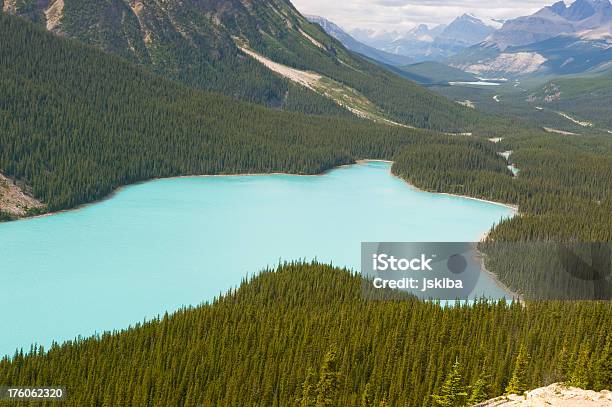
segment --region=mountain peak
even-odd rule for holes
[[[564,1],[559,1],[553,4],[554,5],[549,6],[549,9],[555,13],[561,16],[564,14],[567,8],[566,3],[565,5]]]
[[[612,5],[609,0],[577,0],[564,10],[556,13],[571,21],[580,21],[590,17],[598,13],[604,13],[612,11]]]
[[[596,13],[595,4],[596,3],[588,0],[576,0],[565,12],[563,15],[565,18],[571,21],[577,21],[582,20],[591,16]]]
[[[485,24],[479,18],[472,14],[468,13],[465,13],[459,17],[456,18],[456,20],[464,20],[471,21],[477,23],[481,23]]]
[[[452,21],[444,30],[440,36],[443,39],[451,39],[467,45],[472,45],[482,41],[496,29],[487,25],[481,20],[473,15],[466,13]]]

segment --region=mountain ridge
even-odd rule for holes
[[[453,66],[473,73],[501,75],[550,74],[556,75],[577,74],[587,72],[612,60],[612,3],[608,0],[577,0],[568,7],[563,1],[542,8],[532,15],[519,17],[505,22],[501,28],[490,35],[481,43],[473,46],[450,58],[446,62]]]
[[[561,35],[569,35],[583,30],[596,29],[612,21],[612,3],[608,0],[577,0],[568,7],[561,1],[541,9],[532,15],[520,17],[506,21],[502,27],[493,33],[486,39],[487,43],[496,45],[502,51],[511,46],[522,46],[552,38]]]
[[[455,54],[467,47],[483,41],[495,29],[475,16],[468,14],[462,14],[447,25],[440,25],[430,28],[425,24],[421,24],[404,33],[386,33],[376,36],[369,36],[365,30],[352,31],[358,33],[357,38],[366,44],[393,54],[409,56],[414,58],[416,63],[428,60],[440,60]]]
[[[277,63],[301,70],[311,71],[348,86],[366,97],[391,120],[411,126],[446,131],[465,131],[481,116],[455,104],[347,51],[345,47],[317,25],[311,23],[286,0],[264,0],[256,2],[233,0],[172,0],[167,2],[114,0],[103,2],[83,0],[79,2],[66,2],[53,19],[53,31],[120,56],[147,68],[158,74],[199,89],[218,92],[238,99],[273,107],[313,114],[343,115],[351,113],[326,97],[289,81],[241,51],[234,38],[241,38],[254,51]],[[48,28],[49,1],[27,0],[2,4],[4,9]]]

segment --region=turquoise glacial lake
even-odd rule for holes
[[[504,206],[468,199],[419,191],[390,174],[390,163],[369,162],[333,170],[321,176],[266,175],[259,176],[195,177],[156,180],[121,189],[112,198],[75,210],[42,217],[0,224],[0,307],[2,314],[0,333],[0,355],[11,354],[18,348],[28,349],[33,342],[44,345],[124,327],[185,306],[206,302],[238,285],[244,277],[285,260],[314,259],[359,270],[361,241],[476,241],[496,222],[513,214]],[[490,297],[500,297],[504,292],[484,273],[478,284]]]

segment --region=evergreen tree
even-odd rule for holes
[[[583,347],[585,348],[581,349],[576,360],[575,360],[571,375],[570,376],[569,384],[572,386],[582,388],[584,389],[589,388],[592,380],[592,373],[591,366],[589,366],[590,357],[588,347]]]
[[[462,384],[462,377],[460,371],[460,364],[458,360],[456,360],[442,385],[439,394],[432,396],[437,406],[444,407],[459,407],[464,405],[467,394]]]
[[[366,385],[362,394],[361,401],[361,407],[374,407],[375,398],[372,392],[371,388],[371,384],[368,382]]]
[[[339,366],[337,358],[337,351],[333,346],[325,355],[320,371],[319,377],[319,381],[317,385],[317,392],[316,407],[329,407],[334,405],[340,389],[340,379]]]
[[[612,333],[609,334],[607,339],[606,346],[600,356],[596,364],[595,371],[595,384],[594,386],[595,390],[612,389]]]
[[[317,398],[317,376],[315,372],[312,368],[309,368],[307,372],[306,378],[302,386],[301,392],[301,396],[298,400],[300,407],[311,407],[315,406]]]
[[[470,393],[468,401],[468,405],[472,405],[480,403],[487,400],[489,397],[488,390],[489,392],[489,376],[486,374],[481,374],[475,383],[470,387]]]
[[[389,404],[387,400],[387,396],[386,396],[379,402],[378,407],[389,407]]]
[[[567,375],[569,363],[569,352],[566,345],[564,344],[557,358],[555,365],[555,369],[553,379],[553,381],[558,382],[563,382],[567,380]]]
[[[505,390],[506,394],[516,394],[520,395],[524,394],[528,387],[527,380],[528,374],[529,356],[524,345],[521,345],[518,355],[516,359],[513,371],[512,376]]]

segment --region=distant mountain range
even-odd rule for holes
[[[538,42],[562,35],[570,35],[578,37],[582,37],[592,30],[600,30],[606,28],[609,34],[612,21],[612,5],[609,0],[577,0],[568,7],[562,0],[550,6],[545,7],[532,15],[521,17],[508,21],[485,41],[485,45],[494,45],[503,51],[510,46],[521,46]]]
[[[482,19],[470,14],[459,16],[449,24],[432,27],[422,24],[404,33],[395,31],[379,32],[367,29],[355,29],[348,33],[336,25],[320,17],[316,17],[317,22],[331,35],[339,40],[348,48],[383,63],[402,67],[409,64],[401,57],[410,59],[415,63],[426,61],[437,61],[472,74],[512,76],[528,74],[578,74],[592,71],[602,64],[612,61],[612,3],[608,0],[577,0],[568,5],[560,1],[544,8],[531,15],[508,20]]]
[[[490,35],[483,42],[473,46],[448,59],[446,62],[455,67],[478,74],[506,74],[510,75],[531,74],[573,74],[587,72],[612,60],[612,3],[608,0],[577,0],[568,7],[561,1],[540,10],[534,14],[506,21],[501,28]]]
[[[409,56],[417,61],[432,60],[441,60],[457,53],[470,46],[484,41],[501,23],[493,21],[486,23],[471,14],[465,14],[453,20],[449,25],[441,25],[430,28],[424,23],[405,33],[390,32],[378,33],[366,30],[355,30],[350,33],[360,41],[368,45],[393,54]]]
[[[330,35],[338,40],[348,49],[372,59],[386,64],[400,66],[408,64],[414,61],[412,57],[386,52],[363,43],[359,41],[346,32],[340,27],[332,22],[320,16],[308,15],[304,16],[311,22],[319,25]]]

